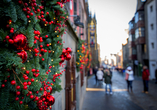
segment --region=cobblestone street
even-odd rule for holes
[[[157,89],[157,85],[152,81],[149,82],[149,92],[148,94],[142,93],[143,87],[142,79],[139,77],[135,77],[135,79],[133,82],[133,93],[129,92],[127,92],[127,85],[123,75],[121,74],[116,71],[113,72],[112,83],[113,94],[112,95],[108,94],[105,93],[105,83],[99,82],[96,86],[95,81],[95,77],[94,75],[89,77],[88,82],[87,88],[86,89],[86,93],[83,104],[82,110],[157,110],[157,95],[156,93]]]

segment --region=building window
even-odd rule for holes
[[[153,6],[151,4],[150,9],[151,13],[153,10]]]
[[[155,29],[154,28],[154,25],[152,23],[151,25],[151,30]]]
[[[154,43],[151,43],[153,50],[154,48]]]
[[[135,30],[135,38],[137,39],[139,37],[144,37],[145,35],[144,31],[146,30],[142,27],[138,28]]]
[[[78,1],[74,0],[74,15],[77,15],[77,2]]]
[[[141,20],[144,20],[144,11],[138,11],[140,12],[136,12],[135,17],[135,23],[136,23]]]

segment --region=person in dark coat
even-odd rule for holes
[[[141,92],[148,93],[148,88],[149,76],[150,74],[148,69],[147,66],[143,66],[142,78],[143,80],[144,91]]]
[[[105,87],[106,94],[109,94],[110,91],[110,94],[112,94],[111,79],[112,78],[112,74],[110,72],[109,69],[106,68],[104,71],[104,76],[103,76],[104,77],[104,81],[106,83],[106,87]],[[111,90],[108,92],[108,89],[107,89],[109,87],[109,90]]]
[[[93,67],[93,72],[95,76],[95,79],[97,85],[97,77],[96,72],[97,74],[98,68],[96,66],[94,69]]]

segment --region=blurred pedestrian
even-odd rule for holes
[[[106,68],[104,71],[104,81],[106,84],[105,88],[106,94],[110,94],[108,93],[112,94],[112,90],[111,83],[112,74],[110,73],[109,69]],[[108,90],[109,87],[109,92]]]
[[[103,73],[101,68],[99,68],[96,74],[97,78],[97,81],[103,81]]]
[[[157,68],[155,71],[155,75],[156,81],[155,83],[157,84]]]
[[[147,66],[143,66],[142,78],[143,80],[144,91],[141,92],[148,93],[148,88],[149,76],[150,74],[148,69]]]
[[[95,79],[97,85],[97,74],[96,76],[98,69],[97,65],[94,69],[93,67],[93,72],[95,76]]]
[[[127,68],[125,72],[125,79],[127,82],[127,90],[129,93],[129,87],[131,90],[132,93],[133,91],[132,90],[133,86],[132,88],[132,83],[134,79],[134,75],[132,74],[134,74],[131,67],[130,66],[128,67]]]

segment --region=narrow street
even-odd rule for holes
[[[157,110],[157,84],[156,84],[152,81],[149,82],[149,92],[148,94],[142,93],[143,87],[142,79],[139,77],[135,77],[135,79],[133,82],[133,93],[129,92],[127,92],[126,87],[127,89],[127,85],[123,75],[122,74],[117,72],[118,71],[113,71],[112,84],[113,95],[107,94],[106,94],[104,89],[105,87],[105,83],[99,82],[96,86],[95,81],[95,77],[94,75],[89,77],[88,80],[88,84],[86,90],[86,94],[83,103],[82,110]]]

